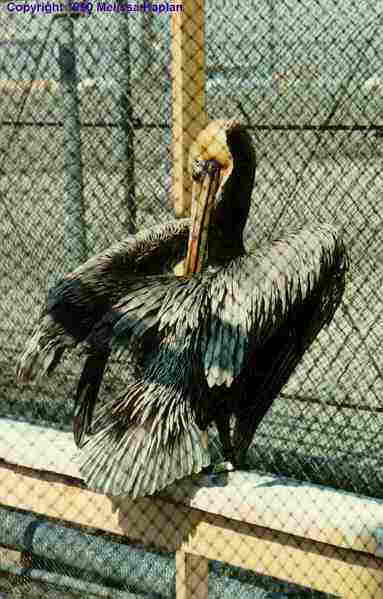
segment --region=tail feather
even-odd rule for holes
[[[80,453],[80,470],[85,480],[90,487],[112,495],[128,495],[134,497],[150,495],[166,487],[175,481],[189,475],[199,472],[210,463],[209,453],[201,446],[201,433],[194,420],[189,399],[184,394],[181,386],[163,386],[157,383],[148,383],[142,380],[131,385],[123,398],[105,405],[96,421],[96,428],[102,421],[103,427],[90,437]]]
[[[88,356],[81,374],[76,393],[73,426],[74,437],[76,445],[80,447],[84,444],[86,434],[90,433],[91,429],[94,411],[99,391],[110,352],[105,352],[100,354],[92,354]]]
[[[16,367],[16,377],[18,381],[25,383],[41,377],[46,374],[50,375],[59,363],[66,348],[73,347],[76,345],[76,340],[72,337],[64,332],[62,328],[48,315],[42,319],[27,342],[23,352],[18,361]]]

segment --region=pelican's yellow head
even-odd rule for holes
[[[200,133],[197,138],[192,144],[189,153],[189,172],[193,177],[193,167],[196,161],[201,161],[214,160],[219,163],[223,170],[232,166],[233,159],[228,146],[227,139],[227,133],[237,127],[240,127],[240,123],[233,120],[220,120],[211,121]]]

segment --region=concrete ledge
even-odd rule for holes
[[[235,472],[217,476],[199,475],[176,483],[159,495],[173,502],[221,516],[338,546],[381,556],[375,534],[377,529],[383,526],[383,501],[291,479],[252,472]],[[50,472],[80,479],[80,475],[76,462],[77,453],[72,434],[0,418],[0,458],[9,464],[26,467],[41,472]],[[114,504],[121,504],[121,498],[113,498]]]
[[[76,451],[71,434],[2,419],[0,425],[0,504],[66,521],[72,524],[108,531],[151,546],[176,551],[180,566],[179,597],[207,597],[207,568],[204,560],[215,559],[340,596],[377,599],[383,595],[383,562],[376,532],[383,527],[383,502],[324,487],[252,472],[236,472],[220,476],[200,475],[175,484],[158,496],[136,500],[108,497],[84,488],[74,461]],[[206,578],[193,594],[184,595],[185,584],[181,581],[196,569]]]

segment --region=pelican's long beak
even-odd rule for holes
[[[187,254],[184,267],[184,275],[190,275],[201,271],[207,251],[208,232],[210,220],[211,211],[214,205],[216,196],[220,187],[221,173],[220,165],[215,160],[208,160],[204,164],[200,177],[193,182],[191,212],[191,224],[189,237]]]

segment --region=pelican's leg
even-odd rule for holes
[[[248,450],[253,440],[256,430],[269,409],[272,402],[268,397],[263,403],[259,402],[257,404],[257,408],[247,409],[243,410],[241,414],[237,414],[233,434],[233,444],[234,464],[236,469],[250,469],[247,459]]]
[[[234,464],[236,469],[242,470],[246,470],[250,467],[247,460],[247,453],[253,439],[257,427],[260,421],[256,422],[248,416],[246,417],[237,417],[236,420],[233,434],[234,456]]]
[[[230,432],[230,414],[224,413],[216,416],[215,421],[218,431],[220,441],[222,446],[222,450],[224,461],[213,465],[213,472],[216,473],[225,472],[234,470],[233,461],[234,463],[234,452]]]

